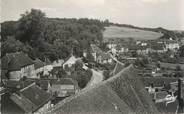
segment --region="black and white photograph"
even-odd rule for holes
[[[184,0],[0,0],[0,96],[0,114],[184,114],[184,12]]]

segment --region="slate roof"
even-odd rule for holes
[[[15,71],[19,70],[23,67],[25,67],[25,66],[34,64],[33,60],[30,58],[25,54],[21,52],[16,52],[18,53],[14,53],[6,54],[6,55],[2,57],[2,69],[4,70]]]
[[[52,96],[51,95],[40,88],[34,83],[30,85],[13,94],[12,94],[10,98],[21,108],[27,113],[30,112],[34,112],[36,111],[51,99]]]

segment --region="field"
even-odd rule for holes
[[[130,38],[134,38],[136,40],[149,40],[156,39],[162,36],[164,34],[150,31],[142,30],[132,28],[124,27],[112,26],[108,26],[110,27],[105,27],[105,31],[103,32],[103,36],[104,40],[106,40],[110,38],[121,38],[125,39]]]

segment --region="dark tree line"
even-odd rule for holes
[[[104,26],[108,26],[109,23],[108,20],[102,21],[94,19],[90,19],[84,18],[78,19],[72,18],[68,19],[64,18],[47,18],[45,14],[41,11],[36,9],[32,9],[31,11],[21,15],[21,18],[17,21],[11,21],[2,23],[1,39],[2,45],[2,56],[6,54],[11,52],[22,51],[26,53],[34,59],[37,58],[44,60],[47,58],[51,60],[51,61],[67,57],[72,53],[77,56],[82,56],[82,53],[84,49],[88,49],[90,44],[93,43],[100,45],[102,44],[102,31],[104,30]]]

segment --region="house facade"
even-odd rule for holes
[[[6,54],[2,59],[2,68],[3,70],[7,70],[7,75],[8,75],[7,77],[11,80],[19,80],[25,76],[31,78],[35,78],[36,76],[34,65],[34,63],[32,59],[30,58],[25,54],[21,52],[16,52],[18,53],[14,53]]]
[[[179,47],[180,47],[178,42],[177,41],[169,40],[167,41],[165,41],[165,45],[167,50],[174,50],[172,51],[179,49]]]
[[[69,59],[64,62],[62,66],[63,66],[63,70],[66,66],[67,64],[69,68],[70,67],[74,64],[77,62],[75,61],[81,60],[81,58],[76,58],[76,57],[72,55]]]
[[[56,95],[58,97],[66,97],[71,95],[75,95],[74,94],[79,91],[77,83],[73,80],[69,78],[63,78],[59,80],[57,79],[50,79],[49,82],[50,82],[49,91],[52,95]]]
[[[111,56],[107,53],[101,53],[97,58],[97,62],[103,64],[108,63],[112,63],[113,60],[112,60]]]

